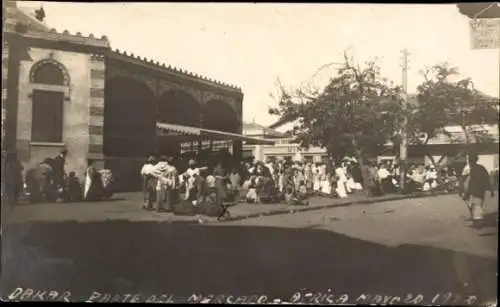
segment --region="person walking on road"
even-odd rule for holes
[[[494,197],[494,190],[490,180],[490,177],[484,166],[477,163],[479,157],[475,154],[469,154],[468,162],[468,168],[465,168],[462,175],[465,176],[463,199],[464,199],[468,207],[473,223],[473,228],[481,228],[484,217],[484,213],[483,211],[485,195],[488,190],[491,192],[491,197]]]

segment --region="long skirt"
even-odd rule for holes
[[[322,181],[321,182],[321,193],[328,195],[332,194],[331,193],[331,188],[330,181],[328,180],[324,180]]]
[[[103,188],[102,182],[98,176],[96,176],[93,179],[88,176],[87,175],[85,182],[85,188],[84,199],[87,201],[94,201],[101,200],[102,196]]]
[[[484,218],[484,209],[483,211],[484,205],[484,196],[483,198],[472,196],[471,196],[466,200],[467,204],[471,217],[471,219],[475,221],[478,220],[483,220]]]
[[[156,200],[156,188],[157,182],[155,177],[148,175],[144,175],[143,178],[143,186],[144,206],[150,208],[151,208],[153,204]]]
[[[215,187],[216,185],[216,205],[222,205],[224,200],[226,199],[226,190],[225,183],[224,179],[220,179],[218,178],[217,177]]]
[[[343,181],[339,180],[337,182],[337,186],[336,190],[337,194],[340,198],[347,198],[347,192],[345,187],[345,183]]]
[[[321,181],[319,179],[315,179],[313,183],[313,191],[316,192],[320,192],[321,188]]]

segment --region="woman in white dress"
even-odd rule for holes
[[[331,194],[331,185],[328,174],[322,174],[321,177],[321,192],[323,195],[324,196],[330,196]]]
[[[337,195],[341,198],[347,198],[346,183],[347,181],[346,174],[343,167],[341,166],[340,166],[336,168],[335,173],[338,179],[337,182],[337,186],[336,191]]]
[[[321,189],[320,171],[318,165],[316,165],[313,169],[313,189],[314,193],[319,193]]]
[[[102,195],[103,191],[103,187],[101,175],[93,165],[93,161],[89,161],[88,166],[86,171],[86,175],[84,189],[84,199],[87,201],[94,201],[101,200]]]

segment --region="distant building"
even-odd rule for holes
[[[253,157],[258,160],[263,161],[270,159],[280,159],[289,158],[307,161],[318,162],[327,157],[327,153],[325,149],[318,147],[311,147],[307,149],[301,149],[299,144],[293,142],[294,138],[286,133],[282,133],[274,129],[257,124],[254,122],[251,123],[243,123],[243,135],[275,141],[275,145],[244,145],[244,157]]]

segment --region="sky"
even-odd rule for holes
[[[423,80],[420,72],[425,68],[445,61],[458,68],[461,77],[471,77],[477,89],[495,97],[499,96],[500,49],[471,50],[468,18],[460,14],[456,6],[452,4],[331,4],[213,3],[74,3],[43,2],[47,25],[62,32],[66,29],[71,33],[80,32],[84,35],[107,36],[113,49],[119,49],[242,87],[244,95],[243,121],[270,125],[278,119],[268,114],[268,108],[278,104],[271,94],[276,92],[278,78],[286,87],[296,87],[306,82],[321,83],[335,73],[335,64],[313,77],[320,67],[327,63],[341,62],[343,53],[347,50],[356,62],[362,63],[368,60],[377,59],[383,75],[396,84],[401,84],[401,50],[405,48],[409,51],[408,92],[412,94]],[[42,2],[18,2],[19,7],[39,8]]]

